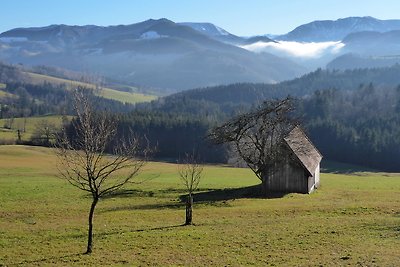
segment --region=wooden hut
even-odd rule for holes
[[[300,127],[295,127],[284,139],[282,148],[284,151],[283,155],[285,155],[281,161],[277,162],[270,172],[267,181],[265,182],[266,190],[276,192],[285,192],[310,193],[319,187],[320,181],[320,163],[322,159],[322,155],[320,153]]]

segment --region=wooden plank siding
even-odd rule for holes
[[[270,173],[266,185],[268,191],[277,192],[282,192],[305,193],[309,193],[309,179],[309,174],[300,164],[294,164],[288,156],[287,159],[284,163],[276,165]]]
[[[295,127],[284,139],[284,141],[281,147],[283,158],[274,164],[274,166],[270,169],[267,177],[263,184],[265,191],[289,193],[310,193],[319,187],[320,164],[322,156],[315,146],[300,127]]]

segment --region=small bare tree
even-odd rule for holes
[[[228,143],[232,144],[235,151],[239,155],[262,182],[264,193],[267,191],[266,184],[271,168],[278,162],[284,159],[287,153],[282,148],[284,139],[291,130],[298,124],[298,120],[293,116],[294,106],[294,100],[289,97],[282,100],[270,100],[266,101],[257,109],[253,111],[239,116],[218,127],[214,128],[209,137],[216,143]]]
[[[185,158],[179,167],[179,173],[181,180],[186,188],[188,193],[186,201],[186,216],[185,225],[191,225],[193,220],[192,221],[193,213],[193,192],[197,189],[201,179],[202,178],[203,166],[199,164],[195,157],[194,153],[192,154],[186,154]]]
[[[52,122],[48,120],[44,119],[42,119],[35,124],[35,128],[33,134],[31,138],[34,143],[40,144],[46,146],[50,146],[53,141],[55,140],[58,130],[59,132],[59,128]]]
[[[107,112],[95,112],[90,100],[84,91],[76,91],[74,97],[74,108],[76,112],[76,118],[71,122],[72,126],[73,138],[69,137],[65,132],[58,139],[57,145],[58,167],[60,176],[69,182],[70,184],[79,189],[90,193],[92,200],[88,218],[88,238],[86,254],[91,254],[93,245],[93,220],[95,208],[100,199],[120,189],[131,181],[133,177],[137,175],[145,163],[144,157],[148,150],[147,149],[141,150],[138,139],[132,135],[128,138],[122,138],[116,141],[116,127],[117,122]],[[112,141],[112,155],[106,153],[106,150]],[[140,151],[142,159],[137,158]]]
[[[14,115],[11,115],[9,118],[5,119],[4,128],[8,129],[12,129],[13,127],[13,126],[15,119]]]

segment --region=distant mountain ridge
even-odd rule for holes
[[[400,55],[400,20],[396,19],[382,20],[367,16],[365,17],[350,17],[334,20],[327,20],[315,21],[298,26],[298,27],[286,34],[273,37],[278,43],[276,50],[270,49],[263,50],[293,60],[311,68],[320,67],[338,68],[342,69],[347,68],[351,69],[355,68],[378,67],[389,66],[400,62],[397,55]],[[319,46],[323,47],[317,57],[303,58],[298,60],[279,51],[279,46],[283,49],[292,49],[296,46],[305,46],[308,44],[315,47]],[[301,49],[293,52],[301,54]],[[289,42],[296,42],[292,44]]]
[[[21,63],[29,65],[49,65],[79,71],[91,71],[107,77],[129,83],[157,88],[161,90],[176,91],[198,87],[241,82],[275,82],[296,77],[306,72],[304,68],[290,61],[267,53],[256,54],[229,43],[240,42],[247,40],[230,34],[224,30],[211,24],[192,24],[188,26],[165,19],[150,20],[134,24],[103,27],[92,25],[81,26],[51,25],[46,27],[26,28],[18,28],[0,34],[0,59],[12,63]],[[221,40],[225,37],[233,40]],[[206,31],[202,32],[203,27]]]
[[[394,30],[392,31],[385,32],[367,31],[354,33],[350,34],[344,38],[342,42],[350,49],[360,54],[375,55],[379,56],[394,55],[400,55],[400,30]]]
[[[18,28],[0,34],[0,61],[30,65],[45,65],[63,68],[80,72],[91,72],[123,83],[155,89],[162,95],[187,89],[225,84],[249,82],[262,83],[274,83],[294,78],[319,67],[340,68],[351,68],[389,66],[400,62],[400,20],[381,20],[370,17],[350,17],[336,20],[315,21],[300,26],[285,35],[275,36],[276,40],[270,39],[267,35],[248,37],[237,36],[211,23],[200,23],[188,22],[176,23],[167,19],[152,19],[129,25],[102,26],[90,25],[81,26],[53,25],[44,27]]]
[[[400,30],[400,20],[382,20],[367,16],[365,17],[351,17],[335,20],[327,20],[315,21],[299,26],[290,32],[276,37],[276,39],[289,41],[310,42],[315,42],[338,41],[342,40],[349,34],[357,32],[369,31],[384,32],[396,30]]]
[[[181,22],[183,23],[178,23],[178,24],[191,27],[192,28],[209,36],[229,35],[231,35],[232,34],[223,29],[211,23],[201,23],[185,22]]]
[[[187,22],[178,24],[188,26],[195,30],[204,34],[210,37],[229,44],[240,45],[249,44],[254,43],[259,41],[268,42],[273,42],[275,41],[265,36],[242,37],[232,34],[221,28],[213,24],[209,23],[197,23]]]
[[[327,68],[334,69],[341,69],[368,68],[385,67],[400,63],[400,30],[393,30],[395,31],[382,32],[368,31],[353,33],[346,36],[342,42],[345,44],[343,51],[343,55],[339,56],[327,64]]]

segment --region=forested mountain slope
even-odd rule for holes
[[[206,145],[204,138],[210,128],[239,113],[247,111],[267,98],[280,98],[289,95],[297,97],[297,111],[302,120],[302,124],[326,159],[362,165],[390,171],[400,171],[400,166],[397,161],[400,156],[400,126],[400,66],[396,65],[388,68],[374,69],[363,69],[348,71],[327,71],[319,70],[294,80],[273,85],[265,84],[239,84],[192,90],[169,96],[147,104],[140,105],[139,110],[132,114],[130,121],[135,125],[136,118],[134,114],[151,114],[152,123],[157,122],[158,126],[153,132],[154,139],[165,137],[161,129],[169,129],[172,122],[177,122],[185,118],[183,123],[178,123],[184,133],[185,125],[195,130],[197,138],[189,145],[174,144],[182,151],[193,149],[193,146],[204,148],[203,156],[209,155],[210,150],[205,149],[202,145]],[[219,159],[230,156],[227,154],[218,154]],[[188,122],[195,122],[200,123],[195,126]],[[142,127],[148,131],[151,127]],[[213,151],[214,156],[218,155]]]

